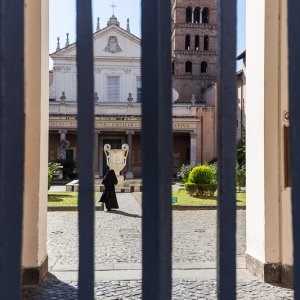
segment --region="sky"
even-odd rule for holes
[[[54,53],[57,45],[57,37],[60,37],[60,46],[64,48],[66,40],[66,33],[70,33],[70,43],[75,42],[76,38],[75,34],[76,30],[76,0],[50,0],[50,15],[49,52]],[[131,33],[139,37],[141,36],[140,20],[141,16],[140,6],[141,4],[141,0],[114,0],[116,6],[115,11],[115,15],[120,22],[121,27],[126,28],[126,21],[129,17],[130,23]],[[97,17],[100,17],[100,28],[106,27],[107,22],[111,16],[113,11],[112,5],[113,0],[93,0],[93,26],[96,31]],[[246,17],[245,12],[246,0],[237,0],[238,4],[238,27],[237,25],[238,33],[237,54],[241,53],[245,48],[245,27]],[[50,61],[50,68],[52,67]]]

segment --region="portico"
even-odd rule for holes
[[[95,120],[95,151],[94,168],[95,178],[103,177],[107,170],[103,148],[106,143],[110,144],[114,147],[119,148],[126,142],[129,146],[128,162],[123,174],[129,179],[136,177],[141,177],[141,115],[141,105],[137,103],[129,105],[127,104],[118,104],[118,106],[106,104],[101,104],[102,108],[106,113],[106,115],[96,115]],[[212,124],[213,109],[209,110],[200,106],[195,108],[190,105],[174,105],[173,132],[173,176],[176,176],[179,169],[182,164],[190,164],[194,166],[203,162],[213,159],[215,154],[214,143],[214,137],[215,133]],[[54,161],[60,159],[73,160],[76,164],[77,156],[77,130],[76,103],[59,104],[50,102],[50,115],[49,126],[50,130],[49,145],[49,161]],[[100,109],[99,105],[95,106],[96,113]],[[130,112],[126,115],[124,111]],[[204,140],[204,130],[206,131]]]

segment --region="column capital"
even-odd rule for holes
[[[67,130],[66,129],[62,129],[58,131],[60,135],[61,134],[67,134]]]
[[[197,135],[198,134],[194,132],[190,132],[190,135],[191,139],[196,139]]]
[[[96,129],[94,132],[96,136],[97,135],[101,134],[101,131]]]
[[[126,133],[126,135],[134,135],[134,131],[132,130],[127,130]]]

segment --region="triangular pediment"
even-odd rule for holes
[[[95,58],[107,57],[114,58],[114,57],[119,58],[139,58],[141,55],[141,42],[139,38],[119,27],[114,25],[105,28],[94,33],[94,54]],[[54,59],[60,59],[74,57],[76,56],[76,42],[50,55]]]

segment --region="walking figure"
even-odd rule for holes
[[[105,188],[99,202],[105,203],[105,206],[108,212],[112,209],[117,209],[119,208],[116,196],[115,189],[115,185],[119,183],[118,182],[115,172],[111,168],[106,174],[102,182],[103,183]]]

